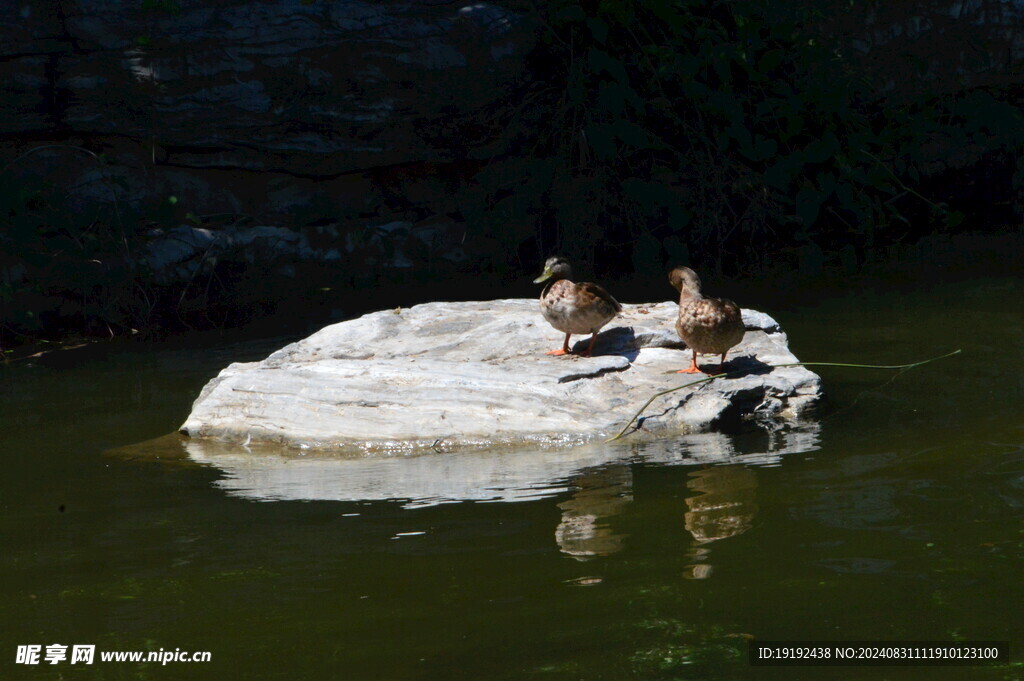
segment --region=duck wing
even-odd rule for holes
[[[606,291],[601,287],[596,284],[589,282],[582,282],[577,285],[577,293],[582,303],[597,306],[599,305],[608,308],[610,314],[612,313],[617,314],[622,311],[622,307],[620,303]]]

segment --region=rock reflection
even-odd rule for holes
[[[785,454],[815,450],[818,442],[818,426],[814,424],[802,428],[768,435],[768,442],[737,446],[734,436],[710,433],[632,444],[593,444],[563,449],[521,449],[445,452],[416,455],[341,457],[328,453],[300,452],[264,446],[248,446],[208,440],[187,440],[182,444],[189,459],[219,469],[224,475],[215,484],[232,495],[263,501],[294,500],[401,500],[407,508],[462,501],[521,501],[542,498],[575,490],[573,499],[563,503],[566,515],[608,517],[629,501],[629,460],[668,465],[720,464],[773,465]],[[153,442],[122,449],[119,455],[140,458],[153,448]],[[566,520],[567,526],[585,521]]]
[[[681,465],[704,464],[741,464],[755,466],[770,466],[779,464],[782,456],[811,452],[819,449],[821,426],[817,423],[807,423],[798,428],[763,433],[764,442],[737,444],[739,437],[721,433],[705,433],[681,436],[664,442],[653,443],[643,451],[643,458],[649,462]]]
[[[214,466],[225,474],[214,483],[232,495],[262,501],[309,500],[363,501],[382,500],[401,501],[406,509],[463,501],[496,502],[527,501],[556,495],[570,490],[569,479],[579,472],[609,462],[608,452],[602,447],[588,446],[562,450],[498,450],[416,455],[349,457],[343,458],[320,454],[300,454],[267,448],[244,448],[226,443],[193,440],[185,443],[189,457],[198,462]]]

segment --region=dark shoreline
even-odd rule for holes
[[[997,233],[969,233],[953,235],[934,235],[892,251],[891,259],[873,259],[849,273],[838,264],[826,264],[813,274],[781,266],[754,276],[726,277],[709,270],[703,276],[713,294],[733,298],[747,306],[777,311],[794,310],[833,297],[851,295],[867,290],[884,290],[896,294],[925,288],[934,282],[988,277],[1019,276],[1019,263],[1024,259],[1024,230]],[[535,272],[525,269],[517,276],[493,277],[464,274],[451,280],[417,281],[410,273],[395,272],[397,280],[370,287],[317,291],[316,298],[300,301],[293,297],[264,301],[267,312],[243,318],[236,324],[203,327],[169,326],[147,333],[90,336],[72,332],[47,338],[24,338],[25,342],[2,346],[4,361],[21,361],[59,350],[64,354],[85,355],[97,344],[158,342],[190,345],[209,337],[243,339],[280,336],[297,339],[329,324],[381,309],[408,307],[425,302],[534,297],[538,291],[531,281]],[[640,276],[634,275],[607,278],[600,282],[625,302],[653,302],[672,299],[671,292],[660,270]]]

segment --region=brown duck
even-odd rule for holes
[[[680,293],[679,310],[676,326],[678,336],[694,351],[690,367],[677,373],[700,373],[696,360],[697,354],[721,354],[722,365],[717,373],[721,373],[727,352],[744,338],[745,329],[740,308],[730,300],[704,297],[700,291],[701,283],[696,273],[691,268],[679,266],[669,272],[669,281]]]
[[[549,351],[548,355],[559,355],[570,354],[569,341],[572,334],[593,334],[587,348],[578,354],[587,357],[591,356],[598,331],[616,316],[622,309],[621,305],[608,293],[598,285],[589,282],[575,283],[569,279],[572,275],[571,266],[565,258],[556,255],[546,261],[543,272],[533,283],[548,281],[540,294],[540,304],[543,317],[556,329],[566,334],[561,349]]]

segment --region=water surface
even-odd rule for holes
[[[174,432],[203,384],[228,362],[262,358],[292,338],[241,341],[206,335],[174,344],[103,345],[0,367],[0,448],[5,472],[0,483],[0,672],[4,678],[159,679],[678,679],[1014,679],[1019,668],[749,668],[746,639],[1008,639],[1014,661],[1024,661],[1024,422],[1020,415],[1024,386],[1024,285],[994,276],[887,293],[869,290],[822,296],[806,306],[760,305],[779,319],[800,359],[898,364],[963,348],[962,356],[902,374],[822,368],[829,399],[818,420],[792,431],[713,435],[551,452],[487,452],[404,459],[340,461],[278,452],[271,467],[237,450],[156,440],[126,455],[109,452]],[[17,644],[95,644],[99,650],[210,650],[210,664],[14,665]]]

